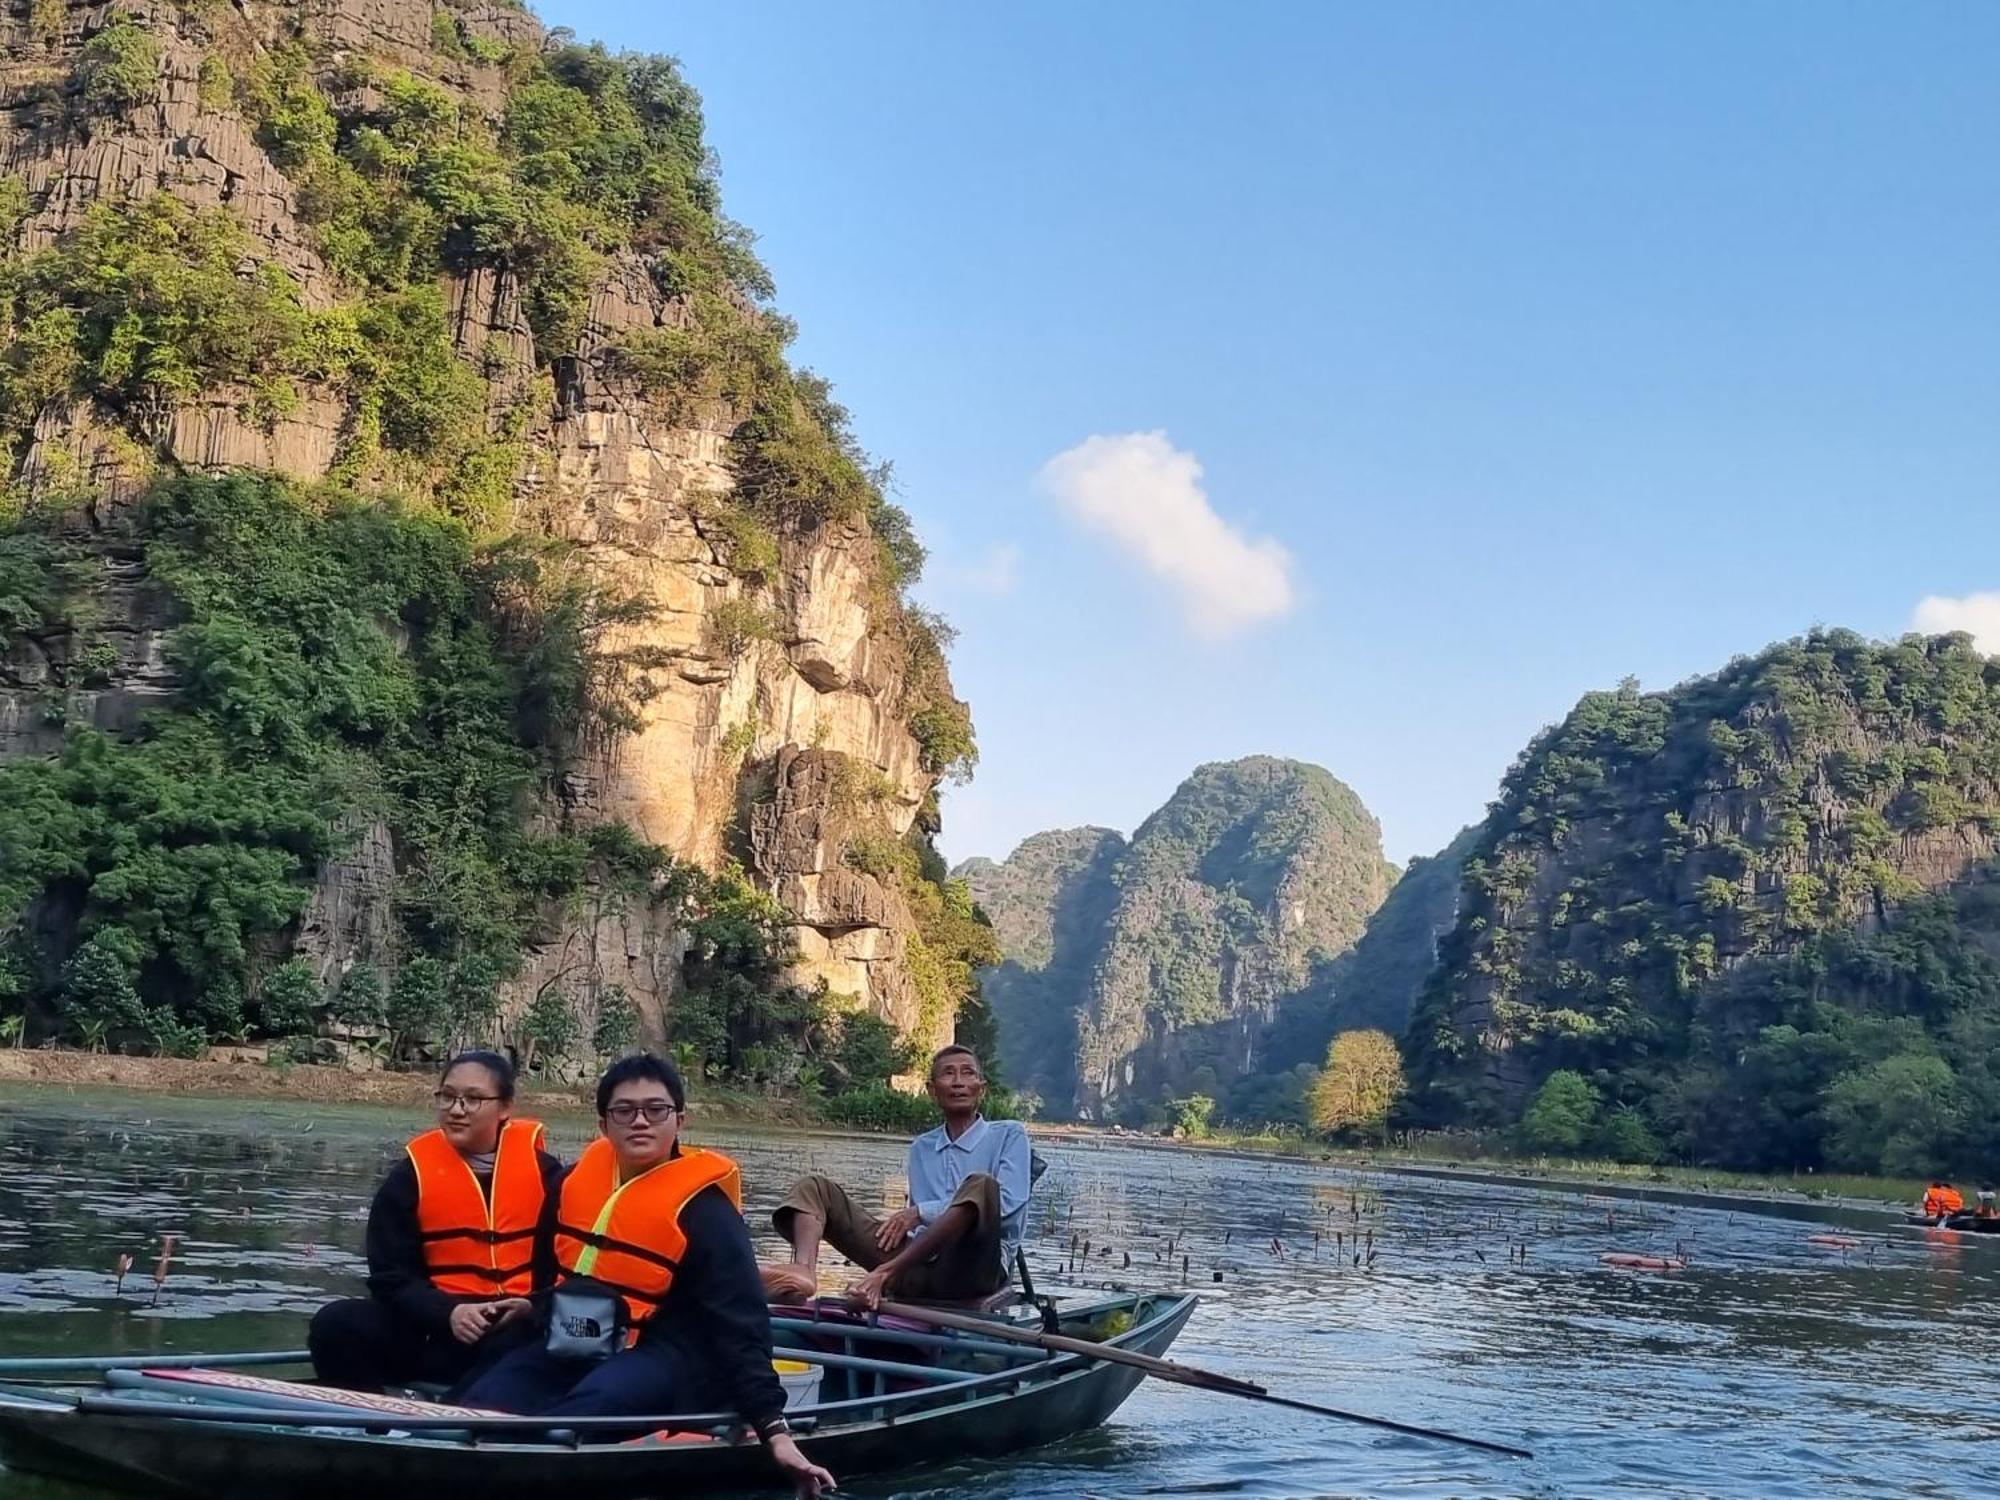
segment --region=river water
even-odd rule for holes
[[[1509,1460],[1148,1381],[1104,1429],[1016,1459],[847,1486],[862,1497],[1242,1496],[1297,1497],[1965,1495],[1984,1490],[2000,1468],[2000,1410],[1992,1343],[2000,1324],[2000,1239],[1905,1229],[1883,1211],[1730,1205],[1413,1177],[1105,1143],[1046,1143],[1030,1261],[1041,1291],[1192,1286],[1204,1299],[1173,1354],[1312,1400],[1532,1447],[1534,1461]],[[54,1351],[135,1353],[302,1346],[305,1319],[323,1299],[356,1292],[367,1198],[417,1121],[377,1109],[181,1100],[19,1089],[0,1091],[0,1356]],[[886,1203],[900,1201],[902,1149],[897,1141],[700,1129],[690,1135],[740,1158],[752,1225],[775,1254],[765,1214],[797,1171],[828,1170]],[[94,1500],[92,1493],[0,1471],[6,1500]],[[1601,1254],[1690,1255],[1687,1270],[1651,1275],[1607,1267]],[[181,1240],[156,1304],[150,1269],[163,1232]],[[586,1124],[567,1121],[550,1132],[565,1157],[584,1142]],[[111,1274],[121,1252],[135,1260],[121,1293]],[[1812,1234],[1855,1238],[1852,1250],[1812,1245]]]

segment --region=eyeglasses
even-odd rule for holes
[[[610,1104],[605,1111],[608,1118],[619,1125],[630,1125],[643,1115],[648,1122],[664,1122],[678,1112],[678,1106],[670,1099],[660,1098],[640,1101],[620,1101]]]
[[[467,1113],[475,1113],[486,1105],[497,1101],[499,1096],[475,1093],[461,1093],[453,1090],[439,1089],[431,1095],[438,1113],[450,1113],[462,1107]]]

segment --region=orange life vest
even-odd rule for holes
[[[417,1220],[429,1279],[438,1290],[457,1296],[525,1296],[533,1289],[533,1244],[546,1196],[538,1153],[545,1133],[540,1122],[511,1118],[499,1134],[490,1192],[484,1191],[470,1166],[439,1129],[413,1139],[406,1149],[416,1173],[418,1185]]]
[[[600,1138],[585,1149],[565,1179],[560,1195],[555,1241],[555,1255],[566,1274],[596,1278],[624,1295],[630,1321],[635,1329],[650,1318],[667,1295],[688,1243],[679,1218],[690,1200],[710,1186],[720,1186],[740,1212],[740,1173],[734,1161],[713,1151],[690,1148],[620,1184],[615,1153],[608,1139]]]
[[[1923,1213],[1934,1217],[1957,1213],[1963,1210],[1963,1197],[1953,1188],[1947,1186],[1928,1189],[1923,1201]]]

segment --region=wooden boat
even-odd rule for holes
[[[492,1500],[541,1500],[560,1493],[609,1500],[767,1487],[777,1478],[768,1458],[730,1413],[576,1420],[553,1432],[526,1419],[391,1399],[358,1408],[336,1393],[211,1372],[269,1366],[285,1355],[167,1359],[0,1361],[11,1381],[0,1384],[0,1456],[13,1467],[151,1495],[229,1500],[351,1500],[360,1493],[460,1493]],[[825,1371],[818,1401],[788,1413],[804,1450],[839,1477],[1026,1450],[1093,1427],[1110,1417],[1144,1376],[1128,1367],[955,1333],[893,1327],[823,1303],[773,1318],[784,1357],[820,1364]],[[1131,1295],[1061,1311],[1061,1332],[1158,1356],[1170,1346],[1197,1304],[1194,1295]]]
[[[1983,1233],[2000,1233],[2000,1217],[1983,1217],[1973,1212],[1963,1212],[1947,1215],[1926,1215],[1911,1211],[1904,1214],[1904,1222],[1912,1226],[1942,1228],[1960,1232]]]

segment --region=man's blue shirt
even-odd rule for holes
[[[1009,1261],[1024,1237],[1031,1186],[1029,1137],[1019,1121],[988,1121],[980,1115],[954,1142],[942,1125],[914,1139],[908,1150],[907,1171],[910,1198],[927,1228],[947,1208],[963,1179],[982,1172],[995,1177],[999,1187],[1003,1260]]]

